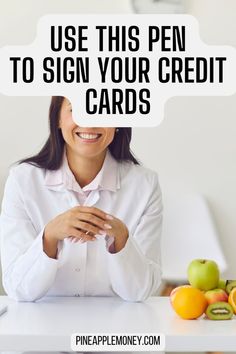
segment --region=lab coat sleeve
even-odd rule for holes
[[[43,229],[38,234],[24,208],[24,201],[22,197],[21,191],[13,172],[11,171],[6,183],[2,205],[2,209],[0,222],[1,244],[2,277],[4,288],[9,297],[19,301],[34,301],[44,296],[52,284],[55,278],[58,266],[58,260],[49,258],[43,250]]]
[[[113,254],[108,253],[109,263],[109,273],[113,291],[122,298],[128,301],[142,301],[154,294],[157,290],[161,283],[161,263],[160,242],[162,222],[162,198],[157,175],[154,174],[152,189],[148,203],[138,224],[133,234],[130,234],[125,246],[121,251]]]

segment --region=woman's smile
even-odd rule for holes
[[[99,164],[103,161],[108,147],[112,142],[114,138],[115,134],[115,128],[107,127],[102,128],[100,127],[80,127],[73,121],[71,109],[71,105],[68,99],[64,99],[61,105],[59,116],[59,122],[58,127],[61,131],[62,136],[64,140],[67,152],[70,150],[73,154],[67,156],[69,160],[79,156],[85,158],[89,158],[94,157],[98,158]],[[75,164],[78,165],[78,160]],[[68,162],[72,163],[71,161]]]
[[[82,142],[88,143],[92,143],[96,142],[101,138],[102,134],[98,133],[81,132],[76,132],[75,134],[78,136],[81,141],[82,139]]]

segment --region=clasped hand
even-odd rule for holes
[[[115,252],[120,251],[124,246],[128,238],[128,230],[125,224],[119,219],[95,207],[77,206],[57,216],[46,225],[44,232],[44,239],[58,241],[69,237],[74,242],[79,242],[96,241],[96,235],[106,235],[110,237],[114,237]]]

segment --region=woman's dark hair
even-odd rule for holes
[[[18,163],[23,163],[25,162],[34,165],[38,167],[43,168],[50,170],[57,170],[61,165],[63,157],[64,147],[65,142],[59,127],[59,120],[60,112],[64,97],[60,96],[53,96],[51,100],[49,111],[49,123],[50,133],[48,138],[45,144],[38,154],[28,158],[22,160]],[[118,161],[129,161],[135,164],[139,164],[130,149],[130,144],[132,133],[132,128],[119,128],[119,131],[115,135],[113,140],[108,147],[113,157]]]

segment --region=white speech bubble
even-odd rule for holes
[[[191,15],[68,15],[46,15],[39,20],[36,40],[28,46],[7,46],[0,49],[0,93],[11,96],[65,96],[71,101],[73,109],[73,118],[78,125],[90,127],[141,127],[158,126],[164,117],[164,104],[171,96],[230,95],[236,93],[236,49],[229,46],[212,46],[204,44],[200,39],[198,21]]]

